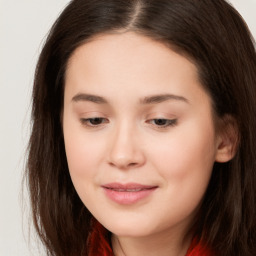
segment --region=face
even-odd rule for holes
[[[179,229],[185,230],[191,223],[208,185],[218,148],[218,138],[213,121],[211,100],[200,83],[195,65],[185,58],[160,43],[134,33],[130,33],[102,35],[76,49],[69,61],[66,76],[64,100],[63,127],[66,152],[71,178],[79,196],[91,213],[108,229],[116,235],[132,237],[148,236],[165,232],[174,232]]]

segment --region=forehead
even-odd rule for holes
[[[106,34],[95,37],[89,42],[83,44],[75,50],[69,61],[66,73],[65,90],[65,97],[73,98],[75,94],[84,93],[104,96],[106,98],[112,98],[117,97],[129,100],[133,98],[143,98],[149,95],[155,95],[170,94],[179,95],[190,100],[191,97],[197,98],[205,92],[199,81],[198,72],[197,68],[190,60],[168,48],[165,44],[155,41],[150,38],[131,32],[119,34]]]
[[[197,76],[197,67],[192,62],[171,50],[171,48],[166,46],[166,44],[156,41],[148,37],[132,32],[128,32],[124,33],[116,33],[99,35],[93,38],[88,42],[82,45],[76,49],[69,60],[67,68],[67,75],[76,70],[79,71],[77,68],[83,64],[84,70],[86,70],[88,75],[89,71],[95,72],[100,71],[106,71],[114,73],[118,75],[117,70],[119,73],[126,70],[126,73],[131,72],[128,74],[146,74],[151,80],[155,74],[158,78],[171,70],[174,62],[176,71],[180,68],[186,72],[193,73],[196,80]]]

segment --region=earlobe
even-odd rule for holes
[[[222,163],[230,161],[235,155],[237,150],[239,139],[238,125],[237,124],[234,118],[230,116],[226,116],[223,120],[221,125],[218,130],[217,147],[216,156],[215,161],[218,162]]]

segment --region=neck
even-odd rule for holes
[[[115,256],[139,256],[143,255],[152,256],[158,255],[165,256],[185,256],[190,244],[191,240],[191,236],[184,238],[177,233],[175,235],[168,233],[162,234],[157,234],[149,236],[141,237],[129,237],[112,235],[112,245]]]

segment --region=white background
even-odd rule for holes
[[[32,234],[32,242],[28,245],[28,229],[30,220],[27,215],[28,209],[26,201],[22,207],[21,187],[22,175],[24,171],[25,152],[29,133],[30,99],[33,80],[33,74],[38,55],[42,46],[45,36],[51,25],[64,7],[70,1],[66,0],[0,0],[0,256],[22,256],[43,255],[43,252],[38,252],[35,246],[35,240]],[[256,0],[231,0],[230,2],[235,6],[245,19],[255,38],[256,36]]]

